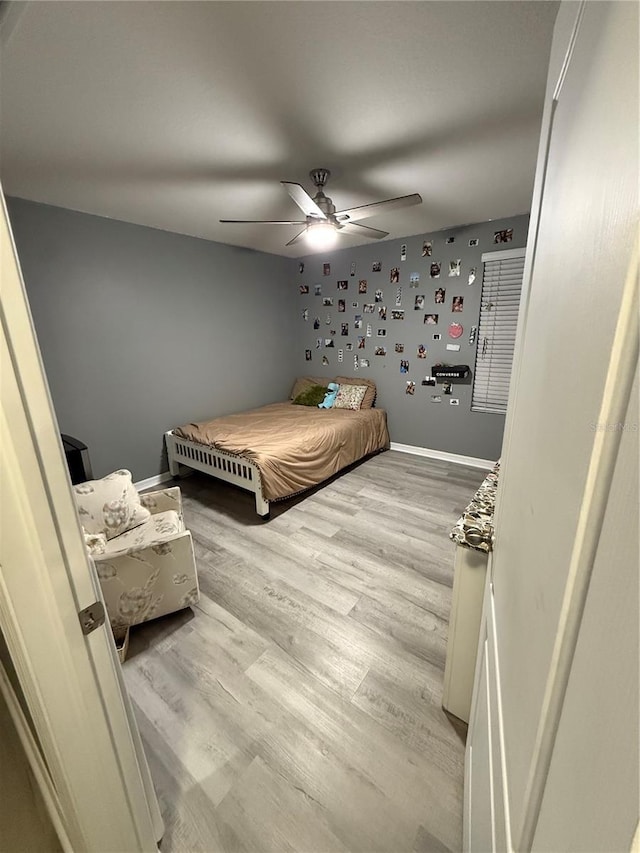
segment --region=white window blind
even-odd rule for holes
[[[513,358],[524,267],[524,248],[483,254],[484,268],[476,359],[471,408],[474,412],[506,413]]]

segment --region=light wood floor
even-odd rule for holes
[[[265,524],[255,516],[252,496],[200,474],[182,480],[186,522],[193,534],[202,596],[197,608],[133,629],[125,671],[167,827],[161,850],[326,853],[333,851],[402,853],[461,849],[463,765],[465,726],[442,712],[441,703],[454,551],[448,532],[486,474],[478,470],[392,451],[373,457],[307,496],[272,505],[272,519]]]

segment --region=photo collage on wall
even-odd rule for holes
[[[380,378],[380,368],[397,358],[394,374],[403,381],[406,396],[436,404],[460,405],[460,392],[470,401],[470,377],[475,365],[480,305],[482,251],[495,251],[495,245],[513,242],[514,228],[507,226],[487,236],[462,238],[459,233],[442,233],[422,238],[411,238],[399,245],[395,262],[369,261],[365,268],[360,262],[322,259],[308,259],[299,265],[299,282],[296,286],[302,302],[299,317],[317,333],[304,347],[305,362],[319,361],[323,366],[343,365],[345,351],[353,354],[353,371],[375,369],[374,379]],[[462,362],[470,368],[462,379],[431,375]],[[423,396],[423,388],[432,392]]]

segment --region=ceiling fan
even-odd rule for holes
[[[328,169],[321,168],[310,171],[310,176],[317,190],[313,199],[299,183],[280,181],[291,197],[307,218],[303,220],[239,220],[221,219],[220,223],[255,224],[303,225],[306,226],[285,245],[289,247],[305,237],[314,248],[327,248],[333,244],[339,233],[376,239],[387,237],[389,232],[358,224],[358,221],[388,211],[403,207],[422,203],[422,198],[418,193],[338,211],[330,198],[324,194],[323,189],[331,174]]]

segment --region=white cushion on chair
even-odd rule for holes
[[[116,471],[102,479],[90,481],[73,486],[74,495],[83,528],[88,534],[104,534],[108,540],[144,523],[150,518],[150,511],[141,505],[139,496],[132,482],[132,474],[125,469]]]
[[[169,540],[184,531],[184,524],[176,512],[172,510],[163,512],[152,515],[148,521],[107,541],[105,552],[93,557],[96,562],[107,561],[117,555],[131,554],[144,548],[151,547],[165,548]]]

